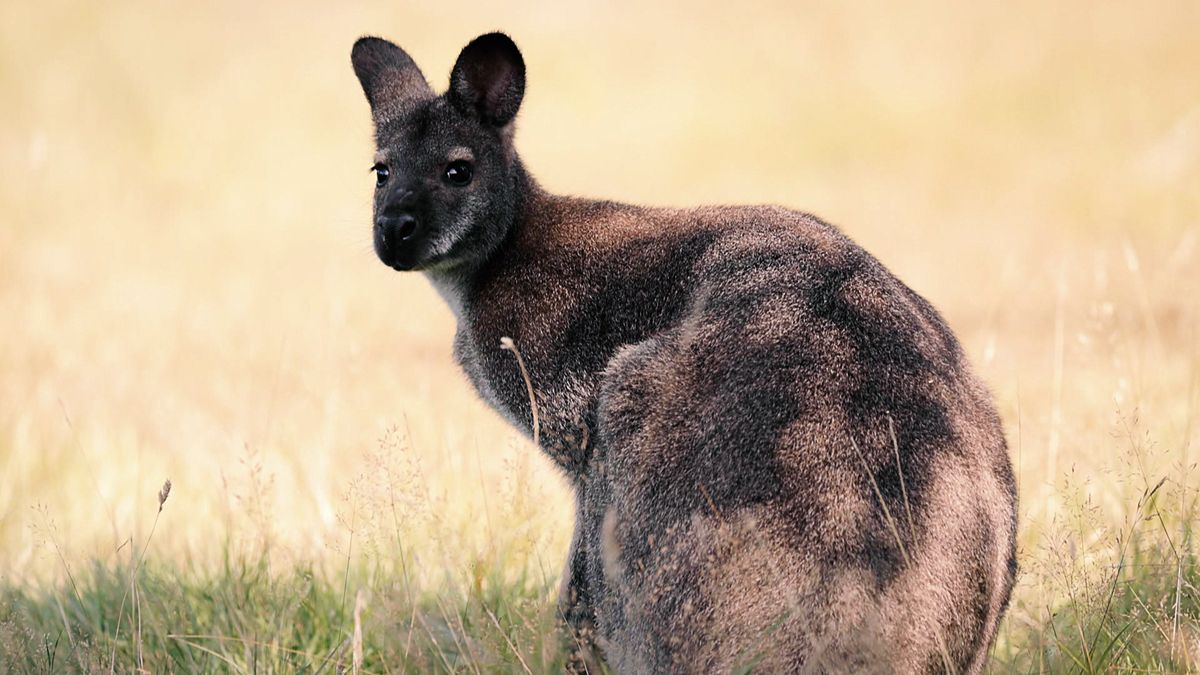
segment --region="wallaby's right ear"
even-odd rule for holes
[[[353,46],[351,57],[353,67],[373,112],[377,112],[383,107],[389,108],[435,96],[420,70],[408,54],[391,42],[377,37],[361,37]]]
[[[476,38],[462,50],[452,71],[448,95],[452,103],[465,113],[477,115],[483,122],[499,127],[507,125],[515,116],[522,100],[525,88],[525,65],[519,50],[510,38],[502,33],[489,33]]]

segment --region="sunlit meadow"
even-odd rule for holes
[[[526,163],[549,190],[661,205],[779,202],[832,220],[942,310],[999,402],[1020,484],[1020,579],[992,661],[995,672],[1185,671],[1200,668],[1200,578],[1194,538],[1200,429],[1200,270],[1200,5],[1193,3],[819,3],[539,4],[40,2],[9,0],[0,7],[0,672],[558,671],[567,645],[555,630],[554,599],[571,528],[571,493],[532,446],[478,401],[450,357],[453,317],[421,278],[396,274],[376,261],[369,241],[372,139],[367,106],[349,66],[349,47],[359,34],[382,34],[405,46],[440,90],[459,49],[476,34],[502,28],[523,48],[530,81],[516,137]]]

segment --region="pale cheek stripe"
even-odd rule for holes
[[[469,203],[459,217],[456,219],[451,228],[444,231],[435,239],[433,248],[435,255],[446,255],[451,251],[456,241],[467,235],[472,224],[481,218],[483,209],[476,203]]]

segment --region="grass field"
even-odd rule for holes
[[[349,66],[349,46],[360,33],[382,33],[406,47],[440,90],[463,43],[497,27],[515,36],[530,70],[517,140],[527,164],[550,190],[667,205],[776,202],[813,212],[837,224],[941,309],[999,402],[1019,479],[1021,576],[994,654],[994,672],[1149,672],[1200,670],[1200,578],[1195,537],[1200,429],[1200,85],[1200,5],[1193,3],[916,3],[883,11],[878,3],[772,3],[734,10],[725,3],[544,5],[256,3],[12,2],[0,4],[0,611],[0,672],[401,672],[556,672],[566,647],[555,630],[554,597],[571,530],[570,493],[545,459],[478,401],[450,359],[451,315],[423,280],[389,271],[370,252],[371,136],[367,107]]]

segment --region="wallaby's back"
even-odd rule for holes
[[[832,672],[874,666],[903,671],[975,671],[982,665],[1014,576],[1014,488],[999,420],[946,325],[931,307],[833,228],[807,215],[772,207],[657,210],[549,198],[532,208],[543,209],[496,259],[494,276],[480,286],[470,342],[485,348],[505,332],[517,335],[534,380],[571,372],[584,373],[579,386],[598,388],[592,443],[581,464],[581,537],[596,618],[607,656],[622,672],[717,671],[758,663],[765,671],[821,664]],[[519,424],[529,423],[525,391],[502,353],[485,369],[468,360],[468,372],[506,393],[499,405]],[[538,400],[552,417],[559,411],[554,397]],[[550,441],[568,457],[572,443]]]

